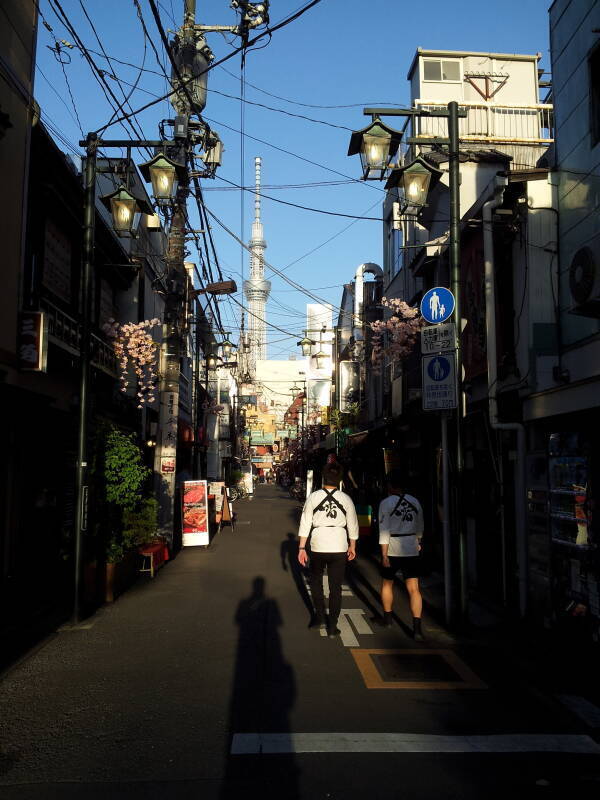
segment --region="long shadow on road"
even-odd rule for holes
[[[275,758],[260,755],[260,735],[267,733],[291,734],[290,713],[296,698],[296,684],[294,671],[283,655],[279,631],[282,621],[276,600],[267,596],[265,578],[258,576],[253,579],[251,595],[240,602],[235,617],[239,630],[236,660],[229,714],[231,739],[231,747],[228,751],[226,769],[220,795],[221,800],[238,800],[242,797],[276,797],[294,800],[298,797],[298,770],[293,753],[279,754]]]

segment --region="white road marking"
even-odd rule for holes
[[[546,752],[591,754],[600,755],[600,745],[589,736],[565,734],[512,734],[455,736],[400,733],[290,733],[243,733],[233,735],[231,750],[232,755],[262,754],[377,752],[416,753],[509,753]]]
[[[342,610],[342,614],[345,614],[351,621],[358,634],[364,634],[366,635],[374,633],[365,617],[365,611],[362,609],[356,608],[358,609],[346,609]]]
[[[345,647],[359,647],[359,643],[347,619],[346,612],[342,609],[338,622],[338,627],[341,632],[340,637],[342,642]]]
[[[581,696],[565,694],[560,694],[556,696],[567,708],[575,714],[590,727],[595,728],[600,728],[600,709],[595,705]]]

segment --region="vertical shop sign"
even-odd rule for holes
[[[207,480],[183,481],[182,502],[182,546],[209,545],[208,497]]]
[[[19,335],[18,350],[19,366],[20,370],[43,372],[47,372],[47,359],[48,325],[47,318],[44,312],[32,311],[23,311],[19,319]]]

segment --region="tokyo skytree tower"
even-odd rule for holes
[[[248,342],[250,347],[249,351],[248,368],[252,378],[256,373],[256,364],[258,360],[266,359],[266,305],[271,289],[271,282],[264,279],[264,252],[267,245],[264,239],[263,228],[260,216],[261,212],[260,193],[261,165],[261,157],[255,157],[255,217],[252,226],[252,236],[249,245],[251,251],[250,264],[250,278],[244,282],[244,291],[248,304]]]

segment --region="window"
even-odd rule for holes
[[[588,63],[590,86],[590,124],[591,146],[593,147],[600,142],[600,46],[596,46],[590,55]]]
[[[461,70],[460,61],[456,60],[424,59],[423,64],[423,77],[424,81],[446,82],[461,82]]]

